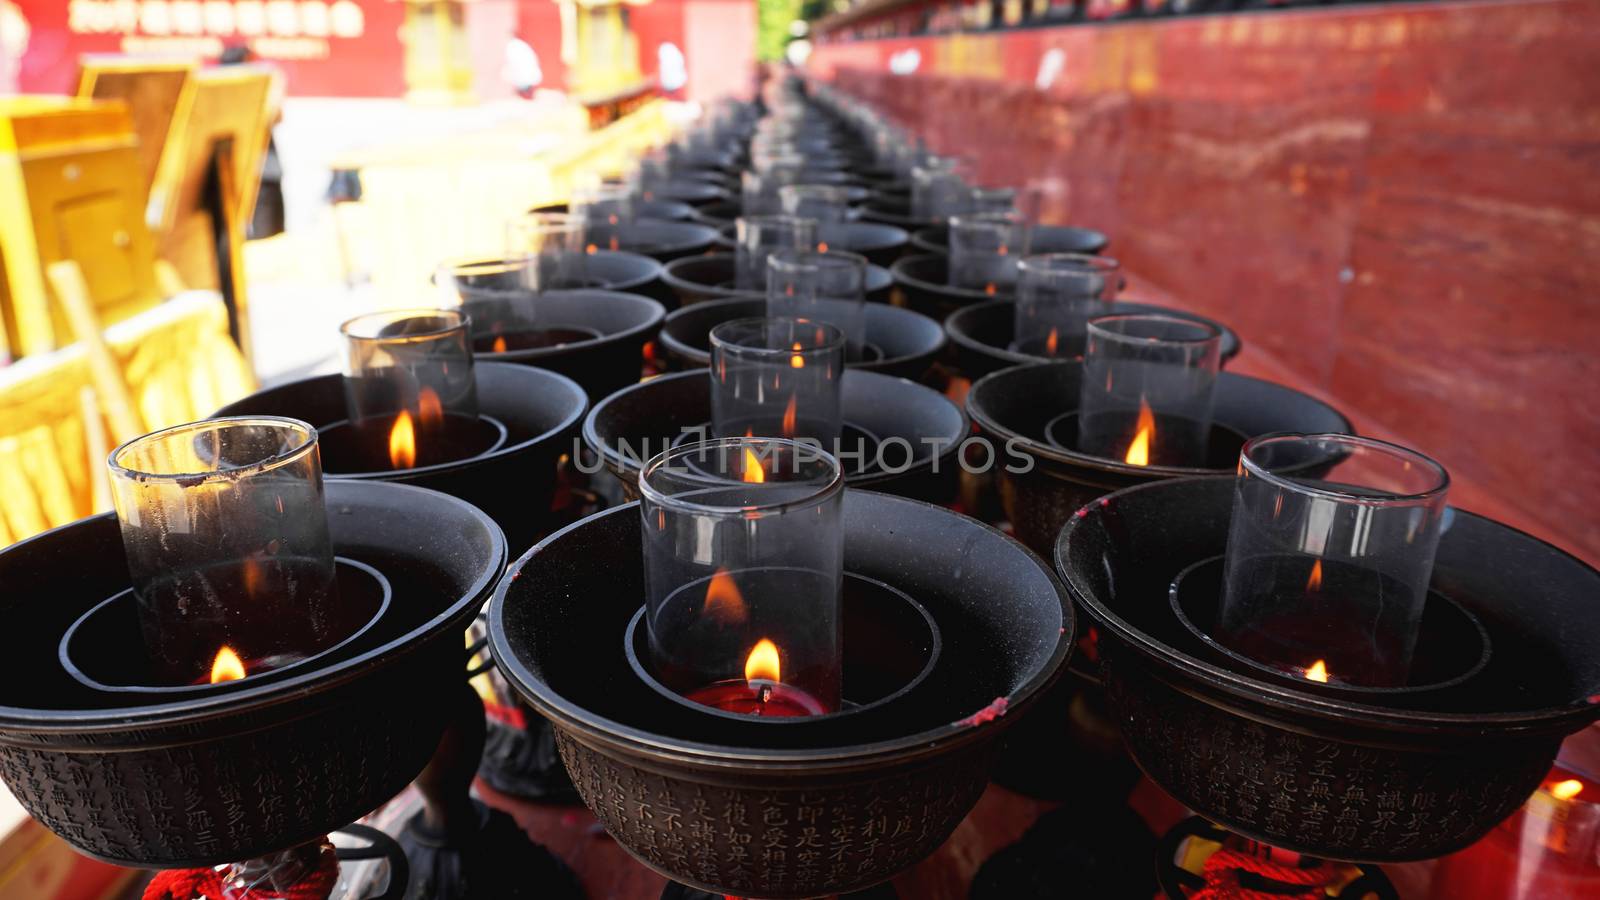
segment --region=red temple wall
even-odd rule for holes
[[[1346,410],[1361,431],[1402,441],[1439,458],[1453,473],[1452,502],[1509,521],[1593,561],[1600,560],[1600,77],[1600,5],[1586,0],[1493,1],[1323,9],[819,45],[810,70],[912,122],[938,150],[972,155],[989,180],[1043,188],[1044,218],[1103,228],[1140,294],[1215,316],[1239,330],[1247,349],[1233,368],[1317,392]],[[919,59],[912,76],[890,74],[891,56],[904,65]]]

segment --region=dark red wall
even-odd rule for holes
[[[915,123],[942,151],[972,154],[996,182],[1055,184],[1044,218],[1104,228],[1141,294],[1217,316],[1239,330],[1248,349],[1234,367],[1320,393],[1347,410],[1362,431],[1408,443],[1440,459],[1453,472],[1453,502],[1505,520],[1600,562],[1600,75],[1600,5],[1587,0],[1452,2],[1216,16],[952,37],[872,41],[818,47],[811,70]],[[889,57],[913,49],[921,56],[915,76],[890,75]],[[1061,75],[1040,89],[1041,60],[1054,50]]]

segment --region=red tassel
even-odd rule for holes
[[[1203,867],[1204,887],[1190,895],[1190,900],[1324,900],[1327,888],[1338,875],[1336,867],[1324,864],[1306,868],[1278,863],[1246,853],[1223,848],[1216,851],[1205,862]],[[1244,888],[1239,878],[1241,872],[1251,872],[1266,880],[1284,886],[1283,890],[1257,890]]]
[[[143,900],[222,900],[224,888],[220,874],[213,868],[170,870],[159,872],[144,891]],[[333,852],[325,852],[320,855],[318,867],[288,889],[280,892],[267,888],[252,889],[240,895],[234,900],[329,900],[337,881],[339,868],[336,856]]]

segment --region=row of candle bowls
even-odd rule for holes
[[[1596,718],[1600,676],[1593,570],[1525,535],[1445,505],[1448,475],[1420,453],[1354,435],[1337,410],[1287,388],[1218,371],[1238,340],[1201,317],[1118,304],[1117,264],[1094,254],[1025,254],[1031,230],[1001,202],[857,103],[787,84],[758,106],[727,104],[623,184],[591,184],[564,214],[538,211],[511,224],[504,258],[447,264],[436,277],[452,308],[377,313],[345,323],[346,373],[268,390],[222,410],[225,417],[143,437],[111,455],[118,510],[0,552],[0,570],[28,574],[18,610],[61,644],[11,659],[15,674],[47,669],[48,690],[3,704],[0,770],[28,809],[84,851],[127,864],[215,865],[310,840],[382,801],[419,768],[441,727],[448,641],[496,582],[486,630],[500,673],[553,728],[577,792],[628,851],[680,883],[750,897],[809,897],[875,884],[933,852],[983,791],[999,733],[1047,695],[1077,641],[1075,604],[1094,624],[1086,673],[1101,680],[1133,758],[1179,800],[1234,830],[1285,848],[1342,859],[1424,859],[1466,845],[1513,811],[1543,779],[1560,738]],[[950,213],[945,254],[894,261],[899,308],[872,303],[875,265],[838,245],[861,216],[928,225]],[[735,253],[651,261],[621,247],[685,252],[649,213],[675,215],[674,202],[720,203],[741,166]],[[937,326],[920,349],[892,344],[952,309],[944,331],[981,308],[1012,326],[979,332],[959,357],[979,378],[962,408],[913,380],[944,351]],[[558,469],[591,453],[638,498],[547,535]],[[959,469],[975,465],[969,411],[1021,543],[942,507]],[[367,766],[385,763],[321,805],[305,798],[308,772]],[[690,371],[636,384],[642,352],[666,321],[661,340]],[[286,709],[325,729],[266,744],[243,736]],[[239,804],[296,812],[240,826]],[[175,828],[165,810],[186,783],[188,821]],[[421,735],[391,735],[397,701]],[[505,532],[525,553],[502,579]],[[110,739],[112,722],[132,719],[149,728]],[[428,486],[469,503],[375,481]],[[398,677],[394,657],[428,658]],[[126,562],[83,572],[81,558]]]

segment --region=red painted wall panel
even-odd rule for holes
[[[1348,411],[1363,430],[1409,443],[1441,459],[1456,478],[1452,498],[1600,562],[1600,177],[1600,81],[1593,74],[1600,43],[1600,5],[1584,0],[1493,0],[1247,14],[819,46],[810,69],[915,124],[941,151],[971,154],[993,179],[1050,188],[1044,217],[1104,228],[1143,294],[1223,318],[1240,332],[1248,349],[1236,366],[1322,394]],[[918,59],[914,76],[890,75],[890,59],[905,63]]]

